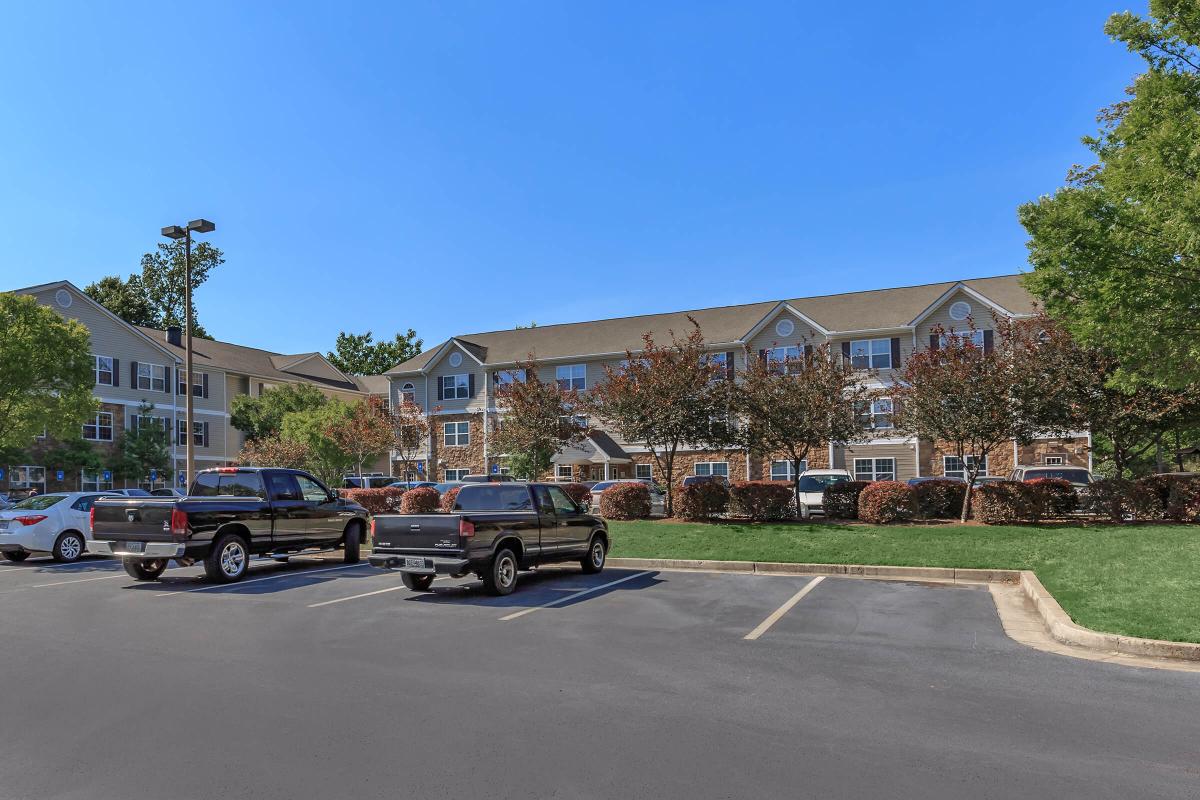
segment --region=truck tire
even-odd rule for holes
[[[587,554],[580,561],[581,567],[584,574],[596,574],[601,572],[605,564],[607,549],[604,538],[598,535],[593,537],[589,545]]]
[[[402,581],[407,588],[414,591],[429,591],[436,576],[430,575],[422,575],[410,573],[402,573]]]
[[[54,544],[51,553],[52,559],[57,562],[64,563],[71,563],[77,561],[83,554],[86,548],[84,537],[75,531],[66,531],[59,535]]]
[[[505,596],[511,594],[516,587],[519,564],[513,552],[506,548],[498,551],[493,558],[483,575],[483,583],[487,592],[496,596]]]
[[[226,534],[219,537],[213,545],[209,553],[204,559],[204,567],[207,579],[219,583],[233,583],[242,579],[248,568],[249,555],[246,543],[238,535]]]
[[[345,564],[354,564],[359,563],[360,557],[362,530],[361,524],[357,523],[353,523],[345,530],[344,541],[344,556],[343,560]]]
[[[168,566],[168,559],[147,559],[124,557],[122,561],[125,571],[133,578],[140,581],[156,581]]]
[[[30,552],[24,551],[6,551],[1,554],[6,560],[14,562],[24,562],[28,557]]]

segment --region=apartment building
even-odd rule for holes
[[[1023,317],[1035,313],[1035,303],[1015,275],[620,318],[455,336],[389,371],[392,402],[410,399],[430,417],[432,431],[419,463],[419,476],[449,481],[470,473],[504,471],[504,456],[491,443],[499,418],[495,389],[507,381],[524,379],[517,366],[533,357],[539,365],[540,378],[585,391],[604,379],[606,366],[615,366],[640,347],[643,334],[651,332],[660,340],[690,327],[689,316],[699,324],[715,360],[740,374],[751,358],[781,360],[799,355],[805,347],[826,344],[869,372],[871,384],[886,388],[915,349],[929,346],[934,326],[965,332],[973,320],[980,346],[991,347],[995,317]],[[962,476],[964,465],[939,444],[897,434],[893,429],[891,401],[882,397],[863,418],[870,440],[852,445],[833,444],[810,458],[807,468],[843,467],[862,480],[907,479],[920,476]],[[598,480],[606,478],[660,478],[644,443],[624,441],[597,420],[588,420],[592,430],[585,442],[556,454],[554,477],[560,480]],[[687,451],[680,458],[682,474],[724,475],[732,479],[789,480],[791,465],[779,455],[754,456],[740,449]],[[984,466],[985,474],[1006,475],[1015,463],[1090,465],[1090,441],[1085,431],[1065,438],[1050,438],[992,455]]]
[[[259,396],[268,389],[285,384],[303,383],[315,386],[328,395],[352,402],[373,395],[387,398],[389,380],[382,376],[349,376],[338,370],[320,353],[281,354],[231,343],[193,338],[194,376],[187,380],[181,331],[177,328],[164,331],[130,325],[100,305],[68,281],[59,281],[14,291],[32,296],[63,316],[80,321],[89,330],[95,367],[95,396],[99,402],[98,413],[83,426],[82,436],[104,452],[116,447],[125,429],[157,424],[171,432],[176,484],[183,475],[187,436],[193,437],[197,469],[223,465],[236,458],[244,443],[244,436],[229,424],[232,400],[239,395]],[[41,440],[33,444],[31,463],[5,465],[0,491],[31,488],[41,492],[69,489],[100,490],[149,484],[151,475],[128,483],[115,478],[108,469],[68,475],[37,457],[51,443]],[[194,412],[193,431],[186,431],[186,393],[192,391]],[[154,406],[148,414],[141,414],[143,404]],[[156,486],[164,485],[162,477],[156,477]]]

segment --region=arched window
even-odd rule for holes
[[[401,398],[402,402],[411,403],[415,404],[415,387],[413,383],[407,382],[401,388]]]

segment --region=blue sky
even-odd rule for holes
[[[412,326],[431,344],[458,333],[845,291],[1016,272],[1027,262],[1015,206],[1059,186],[1070,163],[1087,159],[1078,137],[1094,130],[1097,108],[1116,100],[1140,64],[1101,32],[1108,13],[1127,7],[1103,2],[941,2],[778,3],[287,3],[146,4],[10,3],[0,39],[0,290],[66,277],[81,286],[106,274],[133,272],[163,226],[205,216],[228,260],[196,295],[202,321],[217,338],[288,352],[329,349],[340,328],[387,335]]]

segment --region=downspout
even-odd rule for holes
[[[489,413],[490,403],[491,372],[485,368],[484,372],[483,435],[483,474],[488,475],[490,471],[488,460],[490,425]]]

